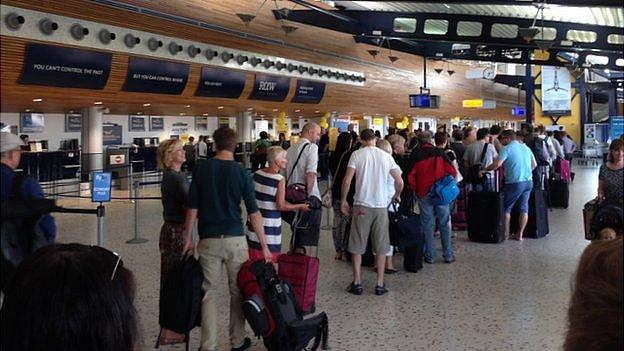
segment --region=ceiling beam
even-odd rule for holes
[[[542,0],[485,0],[478,1],[464,0],[466,1],[458,0],[431,1],[416,0],[402,0],[396,2],[409,3],[434,4],[438,4],[442,3],[452,5],[452,4],[461,5],[504,5],[527,6],[540,5],[545,2]],[[547,5],[556,5],[580,7],[622,7],[622,0],[603,0],[598,3],[592,0],[548,0]],[[334,1],[339,5],[344,1]],[[376,0],[361,0],[367,2]]]

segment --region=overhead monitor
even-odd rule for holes
[[[525,108],[520,106],[517,106],[512,108],[512,115],[515,116],[525,116]]]
[[[431,106],[431,96],[428,94],[412,94],[414,95],[409,95],[410,99],[410,107],[413,108],[430,108]]]

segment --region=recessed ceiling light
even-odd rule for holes
[[[178,114],[181,116],[182,116],[186,115],[183,113]]]
[[[31,101],[35,102],[41,102],[44,100],[41,98],[36,98]]]
[[[144,107],[148,107],[152,105],[149,103],[144,103],[143,105]]]
[[[336,112],[337,111],[333,111],[331,112],[335,114]]]
[[[138,113],[137,111],[137,115],[142,115],[143,113],[139,111]]]
[[[30,109],[26,109],[25,112],[30,112]]]
[[[101,105],[104,103],[100,101],[96,101],[95,103],[94,101],[94,105]]]
[[[217,107],[219,110],[224,109],[224,106],[219,106]]]
[[[277,112],[279,110],[277,109],[273,109],[273,112]]]
[[[208,113],[204,113],[203,116],[208,116]]]
[[[190,108],[192,106],[190,105],[185,105],[186,108]]]
[[[316,110],[315,113],[320,113],[320,110]]]
[[[294,111],[297,112],[297,113],[301,111],[302,110],[298,109]]]
[[[254,108],[250,107],[246,109],[249,111],[252,111],[253,109]]]

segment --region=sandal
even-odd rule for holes
[[[158,336],[156,344],[157,349],[160,345],[171,345],[188,342],[188,334],[180,334],[170,330],[162,328]]]

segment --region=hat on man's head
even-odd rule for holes
[[[20,138],[18,136],[8,132],[1,132],[0,135],[0,152],[2,153],[13,150],[18,149],[24,144]]]

